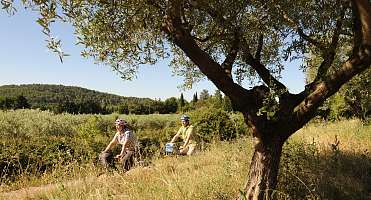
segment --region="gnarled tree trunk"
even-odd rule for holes
[[[278,137],[264,140],[260,138],[255,138],[255,143],[253,156],[251,162],[249,171],[249,175],[246,182],[244,190],[245,194],[243,195],[245,199],[251,200],[270,199],[273,190],[276,186],[277,182],[277,178],[280,160],[281,155],[282,151],[282,147],[284,143],[284,140]],[[269,135],[275,135],[273,133]]]

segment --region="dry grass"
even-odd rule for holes
[[[152,199],[156,200],[169,199],[232,199],[239,195],[239,190],[243,185],[248,172],[248,168],[252,152],[251,142],[249,138],[244,138],[231,143],[222,142],[211,145],[208,149],[192,157],[168,157],[154,160],[148,168],[137,167],[126,174],[114,172],[96,176],[99,172],[93,167],[84,169],[85,178],[78,178],[73,181],[66,181],[60,178],[60,183],[44,186],[35,190],[21,193],[16,199],[130,199]],[[294,135],[285,146],[281,164],[279,182],[277,189],[278,199],[367,199],[371,197],[371,157],[368,152],[371,148],[371,126],[362,126],[358,120],[350,120],[335,123],[317,124],[310,124]],[[9,193],[2,193],[3,198],[7,199]],[[75,177],[82,177],[80,172],[76,171]]]
[[[58,183],[40,188],[31,187],[29,191],[20,190],[16,192],[3,194],[3,197],[8,197],[16,194],[18,199],[113,199],[230,199],[236,196],[240,187],[243,183],[246,176],[248,164],[244,158],[249,155],[251,148],[246,148],[247,138],[234,143],[220,143],[213,145],[210,149],[191,157],[167,157],[155,160],[149,167],[138,167],[130,171],[126,174],[116,172],[106,173],[97,177],[97,172],[91,171],[89,175],[85,178],[75,180],[62,183]]]
[[[324,148],[323,150],[328,149],[328,146],[330,146],[336,142],[336,140],[340,142],[339,147],[344,151],[360,152],[366,149],[371,150],[371,134],[370,125],[366,126],[363,126],[361,121],[354,119],[352,120],[346,120],[338,122],[326,122],[320,123],[310,124],[299,130],[291,139],[298,140],[308,143],[316,143],[320,146]]]

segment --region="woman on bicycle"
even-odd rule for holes
[[[111,165],[110,158],[112,158],[112,148],[117,144],[121,144],[122,146],[120,153],[113,158],[117,159],[122,162],[123,166],[122,166],[124,171],[127,171],[133,166],[134,162],[134,156],[136,144],[136,137],[134,133],[129,129],[128,124],[125,120],[121,119],[117,119],[115,122],[116,131],[115,135],[111,141],[105,149],[100,155],[100,160],[103,165],[107,168]]]

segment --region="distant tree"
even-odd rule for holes
[[[3,109],[1,110],[5,109],[5,97],[0,96],[0,109]]]
[[[184,97],[182,92],[179,99],[179,107],[181,112],[183,112],[184,106],[185,106],[185,102]]]
[[[223,106],[223,97],[220,90],[215,90],[215,92],[213,96],[214,100],[214,104],[216,108],[222,108]]]
[[[176,113],[176,112],[178,108],[178,103],[176,98],[175,97],[171,97],[171,98],[166,99],[164,103],[165,109],[166,110],[165,113]]]
[[[192,103],[196,103],[198,100],[198,96],[196,91],[195,94],[193,96]]]
[[[209,91],[205,89],[203,89],[200,94],[200,98],[199,96],[200,100],[207,100],[210,96]]]
[[[353,77],[371,66],[371,4],[369,0],[357,0],[341,1],[337,0],[319,1],[288,0],[284,1],[197,1],[178,0],[156,1],[88,1],[42,0],[25,0],[21,3],[41,13],[40,18],[36,21],[43,27],[43,31],[48,37],[48,47],[56,52],[62,59],[65,54],[60,49],[60,42],[51,36],[51,23],[59,19],[73,24],[79,43],[85,47],[81,55],[90,56],[101,62],[109,65],[125,79],[133,79],[140,64],[152,64],[168,56],[170,51],[173,56],[172,65],[176,74],[184,76],[186,87],[206,76],[219,89],[230,98],[235,110],[242,113],[246,123],[250,125],[254,139],[254,149],[246,183],[241,192],[241,199],[262,199],[269,198],[275,193],[278,171],[284,143],[291,136],[316,116],[317,108],[328,98],[334,94]],[[287,87],[277,78],[284,68],[286,60],[307,59],[310,51],[321,58],[314,80],[306,85],[302,92],[295,94],[290,93]],[[251,89],[242,87],[241,83],[244,79],[257,80]],[[1,1],[2,8],[12,13],[12,1]],[[352,47],[345,53],[339,53],[341,45]],[[338,54],[345,55],[339,62],[333,62]]]
[[[157,100],[155,100],[152,104],[153,113],[157,113],[162,114],[166,113],[165,103],[163,102],[159,99]]]
[[[145,109],[146,109],[144,105],[139,103],[139,102],[133,102],[128,105],[130,115],[131,114],[143,114],[145,113]]]
[[[29,104],[27,98],[22,95],[20,95],[16,97],[15,104],[15,109],[22,109],[31,108],[31,105]]]
[[[129,114],[129,109],[127,104],[120,104],[118,107],[118,113],[123,114]]]
[[[4,110],[6,110],[14,108],[15,102],[16,101],[12,98],[6,97],[0,97],[0,108]]]
[[[79,114],[79,110],[80,110],[78,106],[75,102],[69,101],[62,103],[62,108],[63,106],[64,112],[65,112],[73,114]]]
[[[65,113],[63,112],[74,114],[78,114],[79,109],[77,105],[73,102],[67,101],[66,102],[62,102],[58,103],[54,110],[55,113]]]

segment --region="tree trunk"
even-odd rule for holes
[[[272,199],[271,195],[273,191],[276,187],[280,159],[282,151],[282,147],[284,142],[282,139],[276,138],[277,139],[271,138],[264,140],[256,138],[257,142],[252,159],[250,166],[249,176],[245,185],[243,199],[253,200]]]

